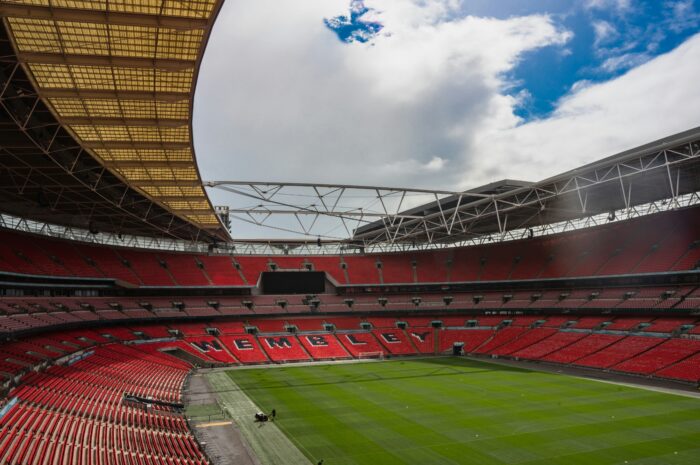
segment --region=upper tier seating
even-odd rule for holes
[[[173,286],[177,284],[173,279],[171,275],[161,263],[161,260],[157,254],[151,252],[125,249],[115,251],[120,257],[128,262],[132,271],[139,277],[141,282],[148,285],[165,286]]]
[[[576,231],[522,240],[437,251],[414,252],[410,254],[387,254],[310,257],[296,256],[238,257],[103,247],[23,234],[6,230],[0,231],[0,271],[28,274],[88,277],[110,277],[138,285],[160,286],[257,285],[261,272],[275,269],[327,271],[339,285],[361,284],[483,281],[612,275],[687,270],[695,268],[700,262],[700,249],[696,242],[700,237],[700,206],[661,213]],[[578,300],[575,308],[581,305],[595,306],[594,300]],[[630,299],[623,304],[630,307],[638,302]],[[561,304],[571,305],[575,299]]]
[[[253,286],[257,285],[259,279],[262,272],[266,271],[270,271],[269,264],[269,259],[266,257],[243,256],[235,258],[240,267],[243,275],[248,285]]]
[[[201,255],[196,258],[204,265],[204,270],[214,284],[224,286],[241,286],[245,284],[240,274],[236,268],[232,259],[228,256],[207,256]]]
[[[183,286],[205,286],[213,284],[207,275],[205,269],[199,267],[198,263],[201,263],[201,257],[194,257],[190,255],[178,254],[169,254],[168,256],[164,256],[163,259],[167,264],[168,270],[176,284]],[[231,269],[230,274],[236,276],[235,270]],[[229,282],[229,278],[225,278],[223,282]]]
[[[414,283],[413,262],[414,261],[410,255],[400,254],[391,254],[389,255],[383,255],[380,259],[381,267],[381,271],[383,278],[383,282],[398,283]]]

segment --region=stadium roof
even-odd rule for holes
[[[83,217],[96,227],[134,234],[159,235],[189,239],[228,239],[202,185],[192,144],[192,103],[197,75],[204,48],[222,0],[90,0],[1,0],[0,14],[3,18],[2,55],[3,88],[2,93],[4,138],[2,143],[4,175],[3,211],[61,223],[79,224]],[[92,179],[80,179],[76,172],[94,172]],[[106,183],[112,192],[100,191]],[[129,212],[131,204],[141,205]],[[47,134],[37,135],[40,128]]]
[[[380,220],[355,230],[353,240],[368,243],[387,240],[400,241],[454,242],[478,236],[503,234],[510,230],[529,228],[621,210],[629,210],[640,205],[667,200],[668,208],[674,208],[676,199],[683,195],[700,192],[700,128],[696,128],[600,160],[565,173],[534,183],[506,180],[447,197],[411,210],[412,214],[420,213],[420,219],[407,219],[401,222]]]
[[[700,127],[535,183],[506,180],[463,192],[369,186],[200,180],[192,142],[192,104],[197,74],[209,34],[223,0],[0,0],[0,139],[0,212],[24,218],[112,233],[213,242],[231,240],[206,193],[204,186],[226,190],[245,199],[245,203],[222,210],[235,219],[296,234],[303,241],[316,238],[365,247],[377,244],[451,244],[566,221],[664,200],[671,209],[681,195],[700,192]],[[293,219],[301,226],[292,232],[288,219],[273,227],[267,219],[279,216]],[[368,206],[344,202],[359,192],[356,198],[367,198]],[[343,223],[333,227],[320,218]]]
[[[296,219],[299,227],[298,234],[305,236],[307,241],[318,237],[363,247],[383,244],[416,246],[457,244],[484,239],[497,241],[514,231],[528,235],[528,229],[542,228],[601,215],[617,215],[621,218],[639,216],[645,205],[655,204],[650,211],[660,211],[697,203],[700,190],[700,128],[696,128],[601,160],[535,183],[522,181],[504,180],[462,192],[372,186],[226,181],[208,181],[205,185],[225,190],[248,202],[255,200],[254,207],[230,208],[231,218],[288,232]],[[324,224],[314,230],[309,225],[321,224],[320,217],[330,217],[341,222],[348,236],[339,239],[323,236],[322,230],[333,230]],[[415,207],[403,208],[409,196],[423,195],[427,199]],[[271,220],[276,216],[287,217],[293,220],[276,224]],[[364,192],[365,205],[353,204],[353,199],[361,198]],[[293,243],[294,240],[277,239],[264,241]]]

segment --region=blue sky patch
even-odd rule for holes
[[[324,25],[334,32],[341,41],[348,43],[356,42],[365,43],[369,41],[379,33],[383,27],[381,23],[374,21],[363,19],[365,15],[373,10],[365,6],[363,0],[353,0],[350,4],[350,9],[349,16],[343,15],[338,16],[328,19],[324,19]]]
[[[546,47],[526,54],[507,77],[513,86],[508,92],[519,96],[522,92],[528,96],[516,110],[516,114],[526,121],[547,116],[554,110],[559,99],[568,93],[576,82],[600,83],[615,78],[661,54],[671,51],[691,36],[698,32],[700,27],[700,10],[693,0],[644,1],[640,0],[602,0],[574,1],[559,1],[555,6],[550,1],[532,2],[530,8],[539,3],[547,8],[529,13],[550,13],[557,25],[572,32],[573,38],[563,46]]]
[[[661,54],[669,52],[700,30],[700,0],[483,0],[463,1],[455,16],[489,17],[501,19],[536,14],[548,14],[556,26],[573,33],[572,37],[566,44],[544,47],[523,55],[517,65],[505,76],[508,86],[503,92],[517,97],[520,103],[514,112],[525,121],[547,117],[555,108],[560,98],[568,94],[576,83],[599,83],[615,78]],[[342,15],[324,20],[324,24],[342,41],[347,43],[371,41],[384,27],[380,22],[363,19],[372,9],[370,0],[352,0],[349,15]]]

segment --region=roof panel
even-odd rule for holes
[[[7,23],[19,58],[35,82],[39,92],[58,118],[81,142],[84,147],[107,167],[148,196],[181,217],[205,227],[219,225],[203,188],[191,184],[200,181],[192,148],[190,124],[194,79],[203,48],[221,0],[7,0],[2,3],[36,7],[32,9],[11,9]],[[208,205],[209,214],[189,214]],[[176,186],[182,180],[187,186]],[[187,197],[178,202],[176,196]]]
[[[193,160],[190,148],[175,150],[141,149],[143,150],[127,149],[96,149],[97,154],[105,160],[114,161],[175,161],[180,162]]]
[[[4,0],[10,3],[29,5],[51,6],[61,8],[92,10],[159,15],[194,18],[208,18],[213,13],[217,0],[192,0],[188,1],[166,0],[108,0],[66,0]]]

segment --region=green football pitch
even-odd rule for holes
[[[638,464],[700,464],[700,399],[651,391],[556,374],[538,372],[455,358],[437,358],[361,363],[232,370],[227,375],[264,411],[278,411],[276,424],[313,463],[323,458],[324,465],[459,464],[554,464],[571,465]]]

